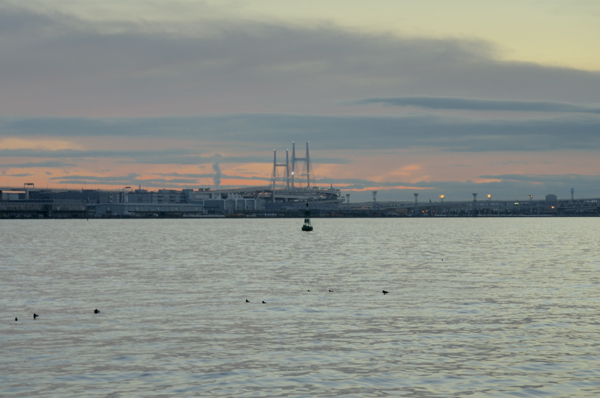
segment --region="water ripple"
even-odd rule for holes
[[[598,396],[600,392],[600,358],[595,353],[600,322],[599,229],[596,219],[428,219],[314,219],[314,233],[300,233],[297,220],[37,220],[2,221],[0,261],[0,397],[117,396],[238,396],[242,397],[385,396],[439,397],[444,396]]]

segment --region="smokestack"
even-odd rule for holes
[[[215,161],[212,166],[215,173],[215,175],[213,178],[215,188],[218,188],[221,182],[221,176],[222,176],[220,167],[219,162],[220,161]]]

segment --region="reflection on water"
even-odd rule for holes
[[[300,232],[301,220],[38,220],[0,221],[0,396],[138,396],[142,395],[207,396],[408,396],[489,395],[596,396],[600,395],[599,316],[600,230],[597,219],[481,219],[313,219],[313,233]],[[41,316],[33,321],[33,311]]]

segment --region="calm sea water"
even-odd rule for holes
[[[313,233],[300,232],[302,219],[174,220],[1,220],[0,230],[0,397],[131,396],[291,397],[334,396],[360,397],[375,396],[600,396],[600,220],[596,218],[482,219],[313,219]]]

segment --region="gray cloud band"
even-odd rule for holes
[[[565,103],[542,101],[510,101],[460,98],[438,97],[393,97],[389,98],[373,98],[365,99],[354,102],[354,104],[379,104],[403,107],[413,107],[440,110],[458,110],[481,111],[535,112],[566,113],[585,113],[600,114],[600,108],[591,107]]]
[[[600,148],[600,116],[580,114],[557,117],[514,119],[484,119],[448,117],[428,115],[401,117],[347,116],[255,115],[238,115],[211,117],[113,119],[108,121],[101,119],[41,118],[0,119],[0,137],[21,137],[46,135],[52,137],[160,137],[167,135],[172,139],[192,140],[200,143],[226,141],[229,149],[262,151],[277,145],[286,145],[295,140],[309,140],[317,142],[321,151],[353,149],[396,149],[420,147],[434,148],[447,151],[531,151],[588,150]],[[54,151],[12,150],[0,150],[0,156],[36,156],[70,158],[95,156],[100,157],[120,157],[160,163],[178,162],[182,164],[213,163],[217,160],[209,156],[200,156],[191,149],[169,149],[153,151],[80,151],[70,150]],[[229,159],[224,157],[220,162],[264,162],[263,157],[251,156]]]
[[[600,85],[600,73],[519,62],[500,61],[493,43],[476,40],[411,38],[382,34],[354,33],[332,25],[288,26],[282,23],[223,20],[204,20],[170,26],[168,20],[154,23],[84,21],[64,14],[36,11],[14,3],[0,3],[0,85],[7,94],[0,97],[0,108],[5,114],[52,115],[174,115],[208,113],[264,112],[274,108],[282,112],[293,112],[298,109],[329,113],[339,109],[340,102],[354,98],[383,98],[391,92],[403,93],[414,105],[419,95],[431,99],[419,104],[434,110],[444,106],[458,109],[487,106],[510,108],[511,103],[434,103],[431,98],[443,95],[458,98],[506,98],[581,103],[596,103]]]

